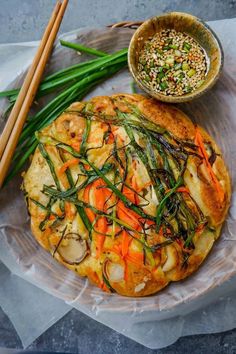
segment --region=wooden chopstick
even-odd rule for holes
[[[1,135],[0,146],[0,159],[2,156],[4,151],[11,133],[20,110],[31,82],[36,69],[46,44],[54,23],[57,15],[61,6],[61,2],[57,2],[49,22],[46,28],[38,49],[30,68],[27,74],[14,106],[8,118],[7,122]]]
[[[0,189],[2,186],[8,170],[19,138],[28,113],[31,105],[34,99],[43,73],[61,23],[65,11],[69,0],[63,0],[63,2],[57,2],[47,27],[45,31],[41,42],[33,62],[24,82],[7,123],[2,133],[0,140]]]

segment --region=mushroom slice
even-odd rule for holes
[[[122,264],[113,262],[107,259],[106,259],[103,266],[103,271],[104,275],[109,282],[121,282],[124,280],[124,276],[125,270],[123,265]]]
[[[56,251],[66,263],[71,264],[80,264],[89,253],[89,248],[88,244],[86,240],[82,239],[80,235],[76,233],[69,233],[63,236],[63,238],[58,246]]]

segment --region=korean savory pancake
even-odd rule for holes
[[[231,192],[229,176],[220,151],[213,139],[199,126],[193,124],[185,114],[176,108],[139,95],[117,94],[109,97],[105,96],[95,97],[86,102],[75,102],[56,120],[37,134],[38,144],[29,168],[25,174],[23,186],[27,197],[33,235],[42,246],[51,253],[54,258],[70,269],[85,277],[103,290],[127,296],[144,296],[156,293],[172,281],[181,280],[196,271],[208,254],[219,235],[228,210]]]

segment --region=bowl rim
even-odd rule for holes
[[[184,12],[175,12],[171,11],[173,12],[168,12],[158,15],[152,17],[144,21],[134,33],[130,41],[128,49],[128,66],[131,73],[134,79],[140,88],[152,97],[159,100],[163,102],[172,103],[180,103],[190,101],[201,96],[212,88],[218,79],[222,71],[224,62],[224,54],[222,45],[218,37],[214,31],[206,22],[199,18],[191,14]],[[219,64],[216,71],[214,76],[208,81],[206,86],[202,87],[202,89],[191,92],[191,93],[180,96],[167,96],[162,94],[158,92],[153,92],[147,87],[143,84],[142,80],[138,79],[134,71],[134,66],[131,61],[132,56],[131,53],[136,46],[135,43],[138,38],[142,32],[144,26],[148,23],[150,25],[154,21],[160,18],[173,16],[171,15],[175,15],[187,18],[191,17],[194,21],[199,22],[202,26],[210,35],[215,42],[218,52],[219,60]]]

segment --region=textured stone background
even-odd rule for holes
[[[69,31],[80,27],[104,25],[117,22],[124,20],[141,20],[164,12],[173,11],[182,11],[189,12],[206,20],[213,20],[227,18],[231,18],[236,16],[236,0],[70,0],[61,28],[62,32]],[[39,39],[47,22],[54,4],[55,0],[0,0],[0,43],[6,42],[27,41]]]
[[[236,330],[214,335],[205,335],[191,336],[179,339],[175,344],[162,350],[152,351],[132,341],[82,314],[78,314],[77,310],[73,310],[46,332],[31,345],[29,349],[33,350],[65,352],[71,353],[122,354],[141,354],[198,353],[225,353],[230,354],[236,353]],[[79,27],[96,27],[124,20],[141,20],[166,11],[182,11],[189,12],[206,20],[212,20],[236,17],[236,0],[133,0],[70,0],[68,8],[61,28],[61,32],[69,31]],[[35,40],[40,38],[49,17],[55,0],[0,0],[0,43]],[[21,348],[21,343],[11,323],[5,314],[0,310],[0,347],[15,348]]]

